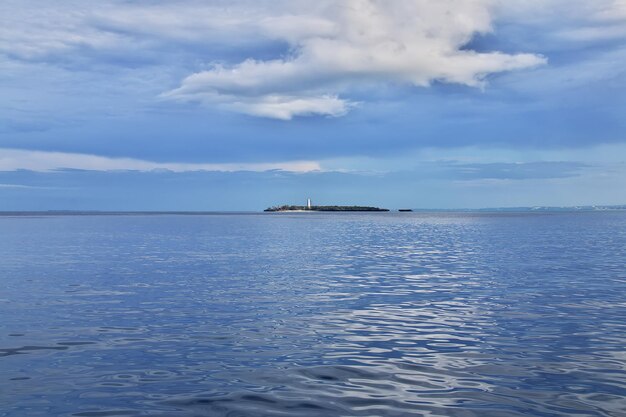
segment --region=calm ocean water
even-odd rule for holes
[[[466,213],[276,214],[181,216],[92,216],[0,217],[0,416],[460,416],[626,416],[626,212],[591,213]]]

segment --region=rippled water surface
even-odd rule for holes
[[[432,214],[422,213],[214,215],[198,216],[86,216],[0,217],[0,416],[432,416],[626,416],[626,212],[605,213]]]

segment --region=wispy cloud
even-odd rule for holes
[[[3,189],[15,189],[19,190],[24,189],[24,190],[35,189],[54,189],[57,187],[47,187],[35,186],[20,184],[6,184],[0,183],[0,188]]]
[[[0,188],[0,210],[64,209],[85,210],[261,210],[269,206],[282,203],[299,203],[310,197],[319,204],[371,204],[389,208],[400,207],[485,207],[554,205],[623,204],[626,197],[624,182],[625,166],[612,172],[567,162],[501,163],[484,164],[444,161],[421,164],[417,169],[367,175],[362,173],[325,171],[308,173],[297,173],[281,171],[252,172],[248,171],[228,172],[204,171],[177,172],[165,171],[127,171],[61,170],[53,173],[29,171],[0,171],[0,184],[22,184],[41,187],[48,190]]]
[[[128,158],[111,158],[102,156],[73,153],[51,152],[9,149],[0,149],[0,171],[30,170],[35,171],[51,171],[65,169],[74,169],[100,171],[125,170],[145,171],[164,170],[175,172],[202,171],[221,171],[225,172],[244,171],[261,171],[279,170],[293,172],[306,172],[317,171],[321,169],[320,164],[314,161],[294,161],[271,163],[228,163],[224,164],[180,163],[171,163],[157,162]]]
[[[588,12],[587,19],[579,27],[563,30],[560,34],[566,38],[576,41],[592,41],[608,39],[622,39],[626,38],[626,1],[622,0],[607,0],[596,6],[587,7]]]
[[[519,180],[542,179],[566,178],[580,175],[583,169],[588,168],[588,165],[579,162],[563,161],[543,161],[539,162],[507,163],[460,163],[454,162],[442,164],[443,169],[455,179],[466,180],[474,180],[478,179],[491,180]]]

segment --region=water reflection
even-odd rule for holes
[[[626,305],[623,296],[626,285],[626,214],[495,215],[431,215],[415,214],[235,216],[5,219],[1,222],[0,263],[6,286],[0,301],[0,353],[2,416],[42,415],[89,416],[151,415],[166,416],[460,416],[622,416],[626,406]]]

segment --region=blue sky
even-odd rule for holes
[[[528,1],[478,0],[317,1],[283,0],[74,1],[4,0],[0,5],[0,210],[92,209],[119,210],[258,210],[273,204],[302,202],[308,197],[321,204],[374,204],[388,207],[445,208],[552,205],[626,204],[626,0],[532,0]]]

